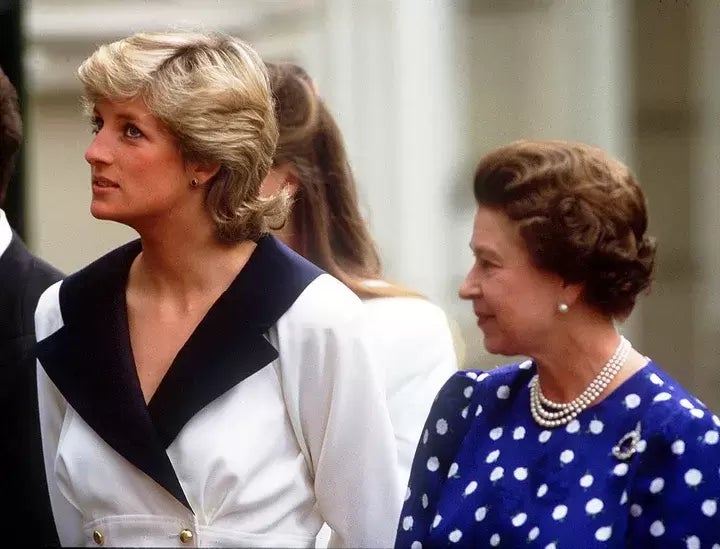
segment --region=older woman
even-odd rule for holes
[[[311,547],[323,521],[332,525],[338,546],[382,546],[391,544],[402,498],[392,428],[383,393],[383,371],[369,357],[358,322],[363,304],[350,290],[267,234],[286,214],[286,196],[263,198],[258,194],[275,150],[277,130],[269,84],[263,63],[247,44],[222,34],[139,34],[99,48],[79,69],[92,119],[94,137],[85,155],[91,169],[93,216],[130,225],[141,238],[117,249],[44,292],[36,313],[39,365],[39,396],[45,465],[55,521],[62,545]]]
[[[518,547],[709,547],[720,540],[720,515],[716,512],[720,488],[720,420],[651,360],[635,350],[614,326],[631,312],[638,294],[650,285],[655,246],[646,233],[647,217],[643,192],[627,168],[597,148],[569,142],[516,142],[488,153],[479,163],[473,188],[478,206],[470,246],[476,260],[460,290],[461,297],[471,301],[488,352],[528,356],[530,360],[486,372],[470,371],[456,374],[445,385],[431,411],[414,460],[409,488],[399,524],[396,547],[487,546]]]

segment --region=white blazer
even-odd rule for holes
[[[396,447],[386,399],[384,373],[375,354],[368,351],[361,303],[350,290],[269,236],[261,238],[251,258],[227,291],[218,299],[177,356],[151,401],[145,405],[130,348],[124,291],[131,262],[141,249],[138,240],[114,251],[44,292],[36,312],[38,344],[38,384],[42,439],[51,502],[61,544],[79,546],[212,546],[311,547],[324,520],[335,532],[330,544],[351,547],[390,547],[393,543],[406,481],[398,472]]]

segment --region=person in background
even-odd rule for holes
[[[5,534],[5,540],[12,545],[19,543],[43,546],[57,545],[44,472],[37,408],[36,372],[34,364],[35,328],[33,316],[40,295],[49,286],[62,278],[61,272],[31,254],[20,238],[11,228],[2,206],[15,166],[22,139],[22,125],[16,90],[0,68],[0,400],[3,412],[3,421],[0,430],[0,466],[4,472],[2,491],[7,503],[4,518],[12,525]],[[13,525],[29,523],[34,526],[30,535]]]
[[[404,487],[408,478],[412,457],[433,399],[445,381],[458,367],[453,340],[446,316],[440,308],[413,291],[386,281],[383,277],[378,251],[360,211],[356,186],[340,130],[309,76],[301,67],[288,63],[277,64],[267,63],[279,124],[279,140],[272,167],[263,184],[263,194],[274,197],[280,191],[289,193],[293,199],[292,211],[285,226],[276,233],[286,244],[350,288],[363,300],[369,340],[384,369],[386,394],[398,451],[398,463]]]
[[[45,291],[37,308],[39,400],[46,471],[55,520],[62,545],[150,546],[311,547],[323,522],[332,524],[337,546],[380,547],[391,545],[402,498],[392,427],[383,392],[383,372],[372,356],[362,332],[362,303],[350,290],[269,235],[269,229],[285,220],[287,196],[264,198],[258,195],[277,143],[277,125],[265,66],[246,43],[224,34],[179,33],[140,33],[98,48],[78,69],[95,134],[85,154],[91,173],[91,215],[131,226],[140,236]]]
[[[396,548],[442,547],[716,547],[720,539],[720,516],[717,509],[720,492],[720,418],[620,334],[615,326],[632,312],[637,296],[650,286],[656,245],[646,233],[648,222],[645,198],[637,181],[625,166],[600,149],[585,144],[559,141],[520,141],[495,149],[481,159],[473,181],[477,206],[470,247],[476,260],[460,289],[460,297],[471,302],[489,353],[528,356],[529,360],[488,371],[469,371],[456,374],[445,384],[432,408],[413,463],[408,496],[400,517]]]

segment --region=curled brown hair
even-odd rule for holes
[[[482,158],[477,168],[474,181],[474,193],[478,205],[501,209],[516,223],[533,261],[539,268],[559,274],[567,283],[584,283],[583,299],[590,305],[612,318],[623,319],[632,311],[639,293],[650,287],[656,247],[654,239],[645,234],[648,222],[645,198],[641,188],[627,167],[600,149],[581,143],[558,141],[518,141],[494,150]]]
[[[393,284],[368,284],[369,280],[381,279],[382,273],[381,264],[376,245],[360,212],[357,189],[340,130],[325,104],[317,94],[313,81],[301,67],[288,63],[276,64],[266,63],[275,102],[279,129],[279,140],[274,159],[274,166],[290,165],[300,185],[295,194],[291,214],[298,232],[298,252],[341,281],[362,298],[418,294]]]

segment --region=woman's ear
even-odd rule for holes
[[[198,182],[200,186],[207,184],[211,179],[217,175],[221,167],[220,163],[206,163],[204,162],[195,164],[191,170],[192,178]]]
[[[580,298],[583,292],[584,288],[584,283],[572,283],[564,282],[562,290],[562,302],[570,306],[574,305]]]
[[[299,188],[300,184],[299,180],[291,164],[286,163],[281,165],[272,167],[261,184],[260,194],[263,196],[270,196],[275,194],[282,190],[286,190],[290,197],[294,197]]]

